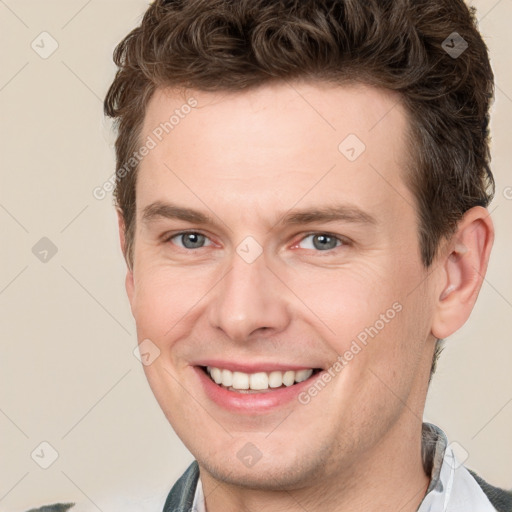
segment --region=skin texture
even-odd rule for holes
[[[492,243],[493,229],[487,211],[478,207],[468,211],[452,240],[444,241],[433,267],[426,269],[421,263],[414,198],[404,183],[407,117],[396,94],[361,85],[331,86],[319,83],[272,84],[241,93],[158,90],[148,105],[141,141],[192,95],[198,103],[141,162],[137,184],[137,206],[133,270],[127,273],[126,286],[140,341],[149,339],[160,349],[160,356],[144,369],[151,387],[167,419],[199,463],[208,511],[269,510],[345,511],[350,509],[416,511],[429,482],[421,466],[421,423],[436,336],[447,337],[465,322],[478,295]],[[235,414],[215,404],[205,395],[193,366],[201,359],[212,358],[241,362],[273,362],[327,369],[350,347],[353,340],[397,303],[401,309],[307,405],[294,401],[264,413]],[[343,220],[284,226],[278,222],[293,210],[323,208],[341,204],[359,209],[375,220],[371,223]],[[213,219],[207,224],[159,217],[147,223],[141,218],[145,208],[157,200],[201,211]],[[352,163],[337,148],[349,134],[356,134],[367,149]],[[251,235],[264,251],[250,264],[237,254],[237,246]],[[246,468],[236,454],[249,441],[263,454],[254,466]],[[180,231],[198,232],[206,236],[203,248],[184,248]],[[317,247],[311,234],[329,234],[341,240],[327,249]],[[120,238],[124,246],[124,224],[119,214]]]

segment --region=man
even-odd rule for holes
[[[470,315],[485,274],[495,232],[487,208],[493,193],[493,178],[489,169],[488,112],[493,93],[493,76],[484,42],[477,31],[474,13],[460,0],[368,0],[282,0],[157,0],[148,9],[141,24],[118,45],[114,58],[119,70],[105,100],[105,113],[118,120],[116,196],[121,244],[128,266],[126,286],[142,351],[153,355],[144,367],[151,388],[170,424],[196,459],[171,491],[163,510],[225,512],[244,510],[315,511],[473,511],[512,510],[512,494],[490,486],[459,463],[440,428],[421,422],[428,386],[443,340],[462,326]]]

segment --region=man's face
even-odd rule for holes
[[[150,339],[161,355],[144,368],[151,387],[168,420],[204,470],[220,480],[262,488],[293,488],[334,475],[366,457],[380,458],[389,443],[397,445],[405,432],[419,431],[434,341],[430,333],[433,312],[432,285],[421,262],[414,198],[404,182],[406,114],[394,94],[363,86],[288,85],[280,84],[241,93],[211,93],[189,90],[187,97],[158,90],[148,105],[141,142],[150,136],[157,144],[141,162],[136,191],[137,203],[133,273],[127,275],[127,288],[140,342]],[[157,128],[177,110],[181,114],[168,135]],[[194,109],[182,108],[190,95],[199,103]],[[218,368],[212,375],[227,385],[215,384],[204,367]],[[235,387],[266,387],[250,392],[229,388],[233,378]]]

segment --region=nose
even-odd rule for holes
[[[290,314],[289,291],[278,276],[276,271],[272,270],[267,266],[264,253],[250,264],[234,252],[231,263],[231,268],[215,288],[215,292],[211,297],[211,303],[209,309],[209,322],[212,327],[221,330],[232,340],[236,342],[243,342],[260,335],[270,336],[282,331],[290,324]]]

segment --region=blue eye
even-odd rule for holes
[[[342,241],[338,238],[328,234],[324,233],[316,233],[308,235],[302,239],[299,243],[300,244],[306,240],[311,239],[311,242],[308,247],[302,247],[308,249],[314,249],[320,251],[325,251],[330,250],[342,245]]]
[[[211,242],[206,236],[200,233],[194,232],[183,232],[172,236],[167,241],[171,241],[180,247],[187,249],[198,249],[211,244]],[[174,240],[180,240],[181,243],[178,243]],[[205,244],[206,241],[210,242],[209,244]]]

